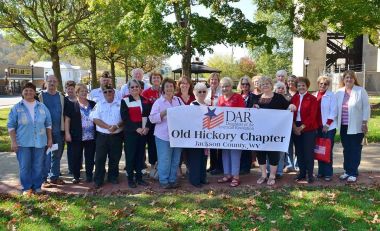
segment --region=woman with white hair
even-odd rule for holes
[[[224,173],[224,177],[218,180],[218,183],[225,183],[230,182],[230,187],[236,187],[240,185],[240,177],[239,179],[240,166],[241,150],[237,150],[224,149],[222,152],[223,169]],[[222,89],[222,96],[218,100],[218,106],[223,107],[245,107],[245,103],[243,97],[239,94],[233,92],[233,83],[232,79],[228,77],[221,78],[220,84]]]
[[[187,165],[189,173],[188,178],[189,176],[189,182],[195,187],[199,188],[208,183],[206,179],[206,169],[208,149],[198,148],[191,148],[187,150],[188,154],[187,159]],[[203,83],[198,82],[194,87],[193,93],[194,93],[196,100],[189,105],[204,106],[208,106],[205,101],[207,93],[207,86]]]
[[[281,82],[285,83],[287,76],[287,72],[284,70],[278,70],[276,73],[276,78],[277,82]]]

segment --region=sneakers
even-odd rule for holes
[[[357,181],[357,177],[353,176],[349,176],[347,179],[347,183],[355,183]]]
[[[345,173],[343,174],[338,178],[341,180],[345,180],[350,177],[348,174]]]

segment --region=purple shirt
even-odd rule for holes
[[[173,96],[172,102],[171,103],[162,96],[158,99],[157,99],[153,105],[149,118],[151,122],[151,123],[156,124],[155,126],[154,135],[158,138],[165,141],[169,141],[169,133],[168,129],[167,116],[165,116],[161,119],[160,113],[164,111],[169,108],[184,105],[182,101],[179,97]]]

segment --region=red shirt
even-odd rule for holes
[[[176,96],[181,98],[181,99],[184,103],[186,105],[190,105],[191,102],[195,101],[195,95],[193,94],[189,94],[189,96],[190,96],[188,101],[186,102],[182,97],[181,93],[177,93]]]
[[[152,104],[160,97],[160,93],[159,90],[156,90],[152,88],[149,88],[147,89],[142,92],[142,96],[146,99],[147,99],[150,104]]]
[[[301,121],[303,125],[305,125],[304,131],[310,131],[314,130],[318,128],[317,117],[318,105],[317,98],[312,95],[308,93],[306,93],[303,98],[301,108],[300,115],[301,113]],[[300,102],[300,96],[298,92],[297,94],[293,96],[291,100],[291,104],[294,104],[297,108],[298,111]],[[297,111],[295,111],[294,114],[293,120],[296,121],[297,115]]]
[[[223,95],[219,97],[217,106],[232,107],[245,107],[245,103],[243,98],[240,94],[234,93],[227,101]]]

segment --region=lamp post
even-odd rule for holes
[[[310,60],[307,56],[305,60],[304,59],[305,71],[305,76],[307,79],[308,73],[308,65],[310,64]]]
[[[91,70],[86,71],[88,72],[88,76],[89,82],[90,90],[92,90],[92,86],[90,85],[92,85],[91,76]]]
[[[31,77],[31,81],[33,84],[34,76],[34,61],[32,60],[30,61],[31,71],[32,69]]]

